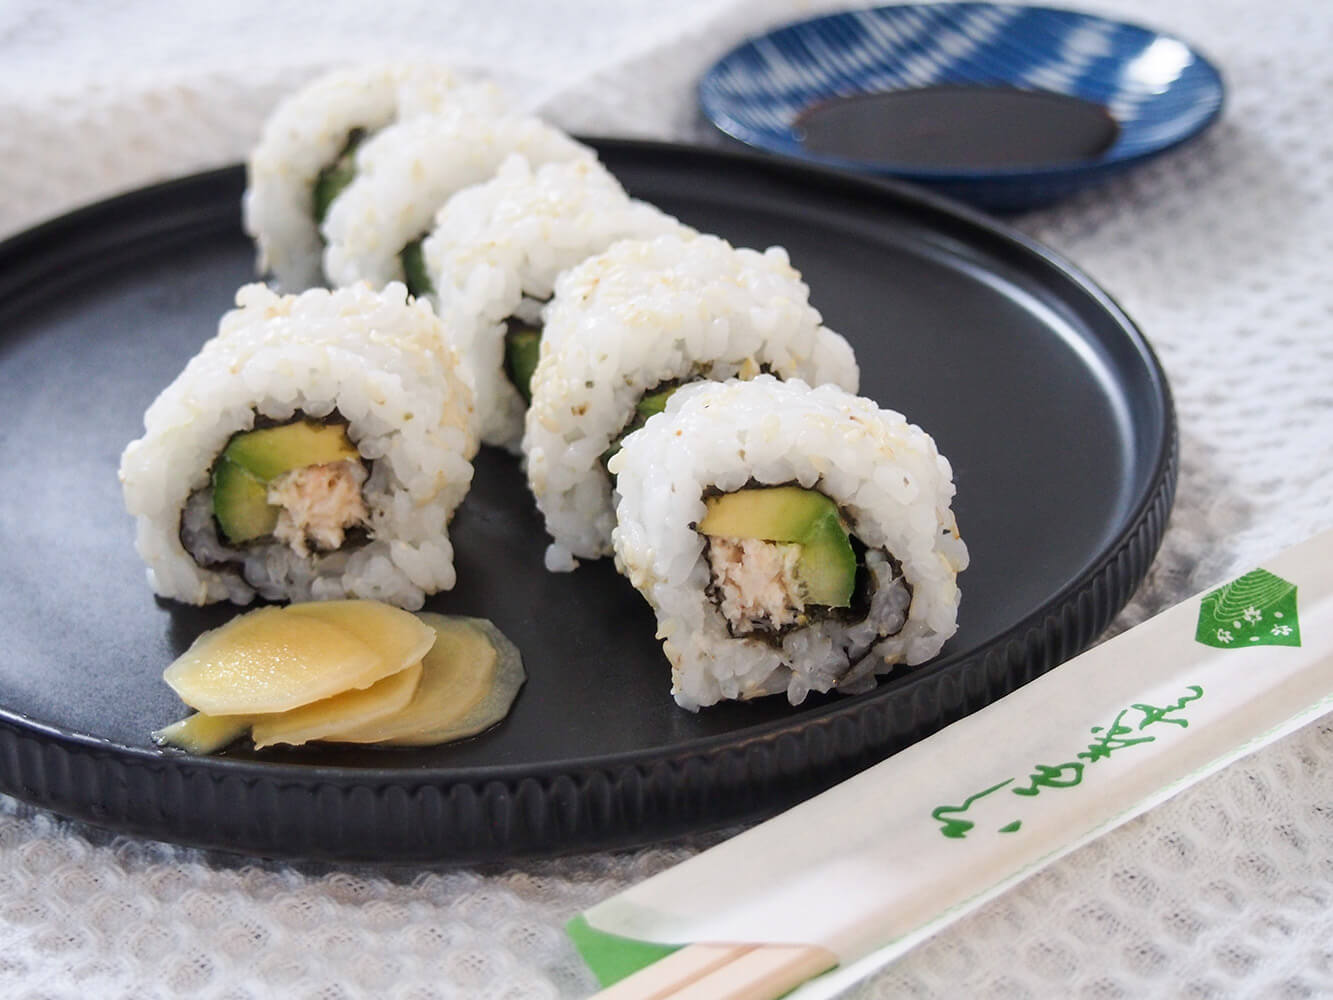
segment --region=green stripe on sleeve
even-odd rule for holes
[[[650,943],[607,933],[593,928],[581,914],[568,921],[565,929],[584,961],[594,974],[602,987],[607,987],[678,950],[679,946]]]

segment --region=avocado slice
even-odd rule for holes
[[[641,397],[635,406],[635,413],[631,420],[613,440],[608,448],[600,457],[604,468],[620,449],[625,438],[644,426],[649,418],[664,411],[670,398],[685,382],[672,381]]]
[[[223,454],[226,459],[239,466],[261,482],[266,483],[291,470],[307,466],[359,459],[359,453],[347,437],[345,425],[337,423],[325,424],[306,419],[278,426],[239,433],[233,437]]]
[[[857,562],[847,531],[830,500],[830,508],[810,523],[806,536],[801,542],[801,555],[796,565],[794,574],[804,587],[807,603],[834,607],[850,607],[856,582]]]
[[[312,195],[312,214],[317,226],[322,224],[333,201],[355,179],[356,173],[355,152],[367,136],[366,130],[357,128],[351,131],[344,146],[337,159],[318,173]]]
[[[267,486],[240,466],[224,457],[216,464],[212,479],[214,513],[222,532],[231,544],[238,544],[271,534],[276,526],[279,513],[278,508],[267,504]]]
[[[405,245],[399,254],[404,276],[404,282],[410,295],[418,297],[432,293],[434,289],[426,265],[423,246],[425,235]]]
[[[706,499],[707,513],[697,528],[702,535],[756,539],[774,542],[800,544],[801,552],[795,567],[795,577],[804,589],[806,603],[836,607],[849,607],[855,586],[857,566],[848,531],[834,502],[823,493],[794,486],[748,488]]]
[[[666,388],[643,396],[635,406],[640,419],[632,426],[634,430],[646,423],[648,418],[664,411],[668,401],[674,392],[679,388],[679,384],[673,384]]]
[[[531,381],[540,357],[541,328],[511,318],[508,322],[505,337],[504,368],[507,376],[527,404],[531,403]]]

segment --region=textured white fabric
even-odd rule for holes
[[[1333,526],[1333,336],[1333,9],[1326,1],[1104,0],[1089,9],[1174,31],[1196,43],[1224,68],[1231,94],[1224,120],[1205,139],[1100,189],[1016,223],[1071,257],[1115,295],[1151,338],[1173,381],[1181,428],[1183,466],[1176,510],[1151,577],[1115,625],[1119,630],[1319,529]],[[111,193],[242,158],[273,100],[319,69],[355,59],[410,52],[484,70],[560,125],[589,132],[683,138],[700,136],[692,85],[711,60],[746,34],[829,5],[823,0],[548,0],[408,0],[386,5],[245,0],[226,4],[15,0],[0,7],[0,233]],[[257,863],[109,835],[0,797],[0,996],[19,998],[239,998],[464,997],[547,998],[586,996],[594,985],[560,930],[570,915],[715,840],[455,872]],[[1333,720],[1326,719],[1233,766],[1041,873],[925,944],[852,993],[855,997],[1300,997],[1333,995]]]

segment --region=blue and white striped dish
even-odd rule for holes
[[[1049,203],[1149,159],[1199,134],[1220,117],[1225,90],[1215,66],[1179,39],[1141,27],[1065,10],[992,3],[903,4],[839,13],[791,24],[740,45],[720,60],[700,81],[699,98],[704,113],[722,132],[748,145],[815,163],[900,177],[994,211],[1017,211]],[[1005,86],[1063,94],[1100,104],[1114,116],[1120,131],[1114,143],[1098,157],[1072,164],[987,170],[929,169],[857,162],[811,152],[803,147],[793,123],[802,111],[833,98],[935,85]]]

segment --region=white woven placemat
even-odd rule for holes
[[[1151,577],[1115,625],[1121,629],[1333,522],[1333,31],[1333,9],[1323,0],[1254,4],[1246,0],[1108,0],[1087,9],[1173,31],[1197,44],[1224,69],[1231,95],[1224,121],[1202,140],[1114,183],[1016,223],[1076,261],[1126,306],[1159,351],[1177,398],[1183,461],[1176,509]],[[241,159],[275,99],[323,67],[402,52],[486,71],[559,124],[584,132],[686,139],[700,135],[692,84],[716,56],[746,35],[832,4],[783,0],[397,2],[374,14],[367,3],[235,2],[223,5],[14,1],[0,7],[0,235],[119,190]],[[583,997],[594,987],[560,929],[571,914],[688,855],[708,841],[483,869],[308,867],[254,862],[113,836],[0,797],[0,995],[16,998],[306,998]],[[1046,870],[924,945],[854,993],[859,997],[1333,996],[1333,725],[1325,720],[1239,763]]]

